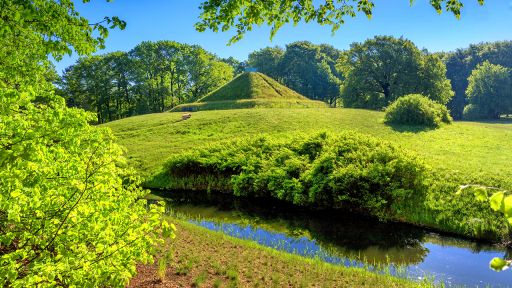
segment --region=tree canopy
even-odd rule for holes
[[[322,1],[306,0],[257,0],[253,1],[237,0],[206,0],[200,6],[201,12],[200,21],[195,24],[197,31],[211,30],[215,32],[220,31],[227,31],[234,28],[237,33],[231,38],[230,43],[236,42],[243,38],[245,33],[252,30],[253,26],[265,24],[271,27],[271,39],[283,25],[291,22],[295,25],[302,21],[307,23],[312,22],[330,26],[334,33],[345,21],[345,17],[355,17],[359,13],[371,19],[373,9],[375,5],[373,0],[326,0]],[[430,4],[439,14],[444,10],[452,13],[459,19],[463,5],[463,0],[431,0]],[[485,0],[473,0],[483,5]],[[409,5],[413,4],[415,0],[409,0]]]
[[[82,58],[78,60],[76,64],[67,68],[64,73],[60,84],[63,95],[68,101],[68,105],[79,107],[97,113],[97,122],[101,123],[139,114],[161,112],[182,103],[194,101],[221,86],[231,80],[234,74],[232,66],[220,60],[214,55],[206,51],[199,46],[183,44],[172,41],[159,41],[155,42],[143,42],[128,52],[117,52],[96,56]]]
[[[451,82],[455,95],[448,104],[452,116],[456,119],[462,119],[463,115],[463,111],[468,102],[466,95],[466,91],[468,87],[468,78],[472,72],[477,66],[485,61],[512,69],[512,41],[498,41],[498,42],[474,44],[464,49],[457,49],[456,51],[443,54],[443,59],[446,64],[447,72],[446,76]]]
[[[51,55],[58,59],[74,50],[81,55],[88,54],[103,46],[109,28],[124,27],[124,22],[114,17],[95,24],[80,16],[70,0],[5,1],[0,4],[0,172],[0,273],[0,287],[48,287],[61,286],[92,287],[97,286],[124,287],[135,271],[138,262],[150,262],[162,235],[168,237],[173,235],[173,226],[159,220],[164,208],[153,204],[148,208],[145,202],[139,200],[146,192],[137,187],[138,181],[128,169],[124,168],[123,149],[116,144],[110,131],[89,125],[92,115],[80,109],[67,108],[63,98],[55,95],[53,86],[50,82],[55,76],[47,57]]]
[[[468,83],[467,94],[469,103],[464,112],[465,116],[470,120],[474,120],[479,118],[488,119],[499,119],[502,114],[508,113],[512,113],[512,85],[511,70],[500,65],[495,65],[485,60],[485,62],[477,66],[472,72],[468,79]]]
[[[361,108],[380,109],[388,105],[399,97],[409,94],[419,93],[441,104],[446,104],[453,95],[449,80],[445,78],[446,69],[439,57],[421,51],[410,41],[403,38],[395,38],[387,36],[377,36],[362,43],[353,43],[339,63],[340,68],[345,78],[341,95],[344,106]]]
[[[247,65],[252,68],[257,68],[258,72],[263,73],[275,79],[275,80],[279,80],[281,75],[280,66],[280,62],[285,52],[281,47],[277,46],[273,47],[266,47],[259,50],[253,52],[248,55]]]

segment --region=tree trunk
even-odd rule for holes
[[[383,90],[385,102],[385,105],[388,105],[391,99],[390,90],[390,85],[389,83],[385,83],[381,85]]]

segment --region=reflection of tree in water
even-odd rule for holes
[[[425,233],[425,231],[411,226],[398,223],[386,223],[380,222],[376,219],[352,214],[337,212],[332,212],[327,214],[307,218],[308,229],[313,237],[325,248],[330,250],[337,251],[347,257],[361,260],[365,260],[371,263],[379,263],[414,264],[421,263],[429,252],[422,244]]]
[[[338,211],[325,212],[303,210],[284,202],[267,200],[238,198],[207,195],[193,191],[193,197],[184,197],[177,193],[175,199],[180,199],[188,204],[214,204],[221,210],[229,211],[244,224],[250,224],[274,228],[279,231],[295,237],[310,236],[326,251],[336,256],[360,260],[365,260],[370,263],[388,264],[388,262],[399,264],[416,264],[422,262],[428,251],[421,243],[425,234],[424,230],[407,225],[396,223],[382,223],[375,219],[349,213],[345,213]]]
[[[428,233],[430,234],[426,234],[425,241],[445,247],[455,247],[468,249],[475,253],[483,252],[488,251],[488,252],[492,251],[496,251],[499,247],[495,246],[485,242],[469,241],[465,239],[458,237],[441,236],[441,235],[433,233]],[[507,252],[506,255],[512,256],[511,252]],[[512,251],[512,250],[508,249],[508,250]]]
[[[355,214],[338,211],[314,211],[297,208],[286,202],[278,201],[257,199],[237,198],[230,195],[213,194],[197,191],[173,191],[171,201],[175,203],[197,205],[206,205],[210,207],[208,216],[215,217],[228,217],[224,221],[232,220],[243,225],[251,225],[274,231],[278,231],[297,238],[304,236],[311,237],[325,250],[334,256],[345,257],[352,259],[365,260],[371,264],[376,263],[393,263],[409,265],[422,262],[429,252],[421,243],[428,242],[442,246],[450,246],[469,249],[476,253],[483,251],[495,251],[496,247],[483,243],[469,241],[459,238],[442,236],[405,224],[388,222],[384,224],[376,219]],[[503,258],[512,260],[512,249]],[[164,197],[170,197],[170,192],[156,193]],[[195,209],[203,214],[206,206]],[[216,205],[213,211],[211,205]]]

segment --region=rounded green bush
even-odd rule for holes
[[[443,105],[433,101],[423,95],[417,94],[411,94],[399,98],[387,107],[385,111],[385,122],[389,124],[418,125],[432,127],[438,127],[443,123],[451,124],[452,120],[447,108]]]
[[[321,133],[286,139],[280,139],[267,137],[251,138],[226,142],[174,156],[169,159],[163,172],[168,180],[167,189],[200,189],[205,187],[213,193],[229,192],[237,196],[272,198],[290,202],[296,205],[328,208],[353,207],[367,211],[371,214],[384,218],[392,217],[396,212],[396,205],[401,205],[410,200],[423,197],[425,189],[424,182],[427,176],[427,169],[421,160],[402,149],[384,141],[353,132],[345,132],[336,135]]]
[[[484,111],[477,105],[472,104],[468,104],[470,105],[465,106],[463,113],[463,119],[466,120],[470,120],[468,121],[487,119],[488,117]]]

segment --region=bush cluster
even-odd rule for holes
[[[418,125],[432,127],[438,127],[443,123],[451,124],[452,120],[447,108],[443,105],[433,101],[426,97],[419,94],[411,94],[399,98],[387,107],[385,114],[385,122],[389,124]]]
[[[463,118],[464,120],[473,121],[478,120],[489,119],[488,115],[478,105],[470,104],[469,104],[464,107],[463,114]]]
[[[388,143],[361,134],[347,132],[337,135],[322,133],[299,137],[277,140],[268,137],[250,138],[218,144],[203,149],[175,155],[167,162],[163,177],[167,179],[166,188],[177,189],[207,189],[211,192],[230,192],[237,196],[266,197],[287,201],[297,205],[326,208],[337,208],[344,206],[360,209],[380,217],[392,214],[392,205],[414,197],[423,197],[426,168],[418,158]]]

